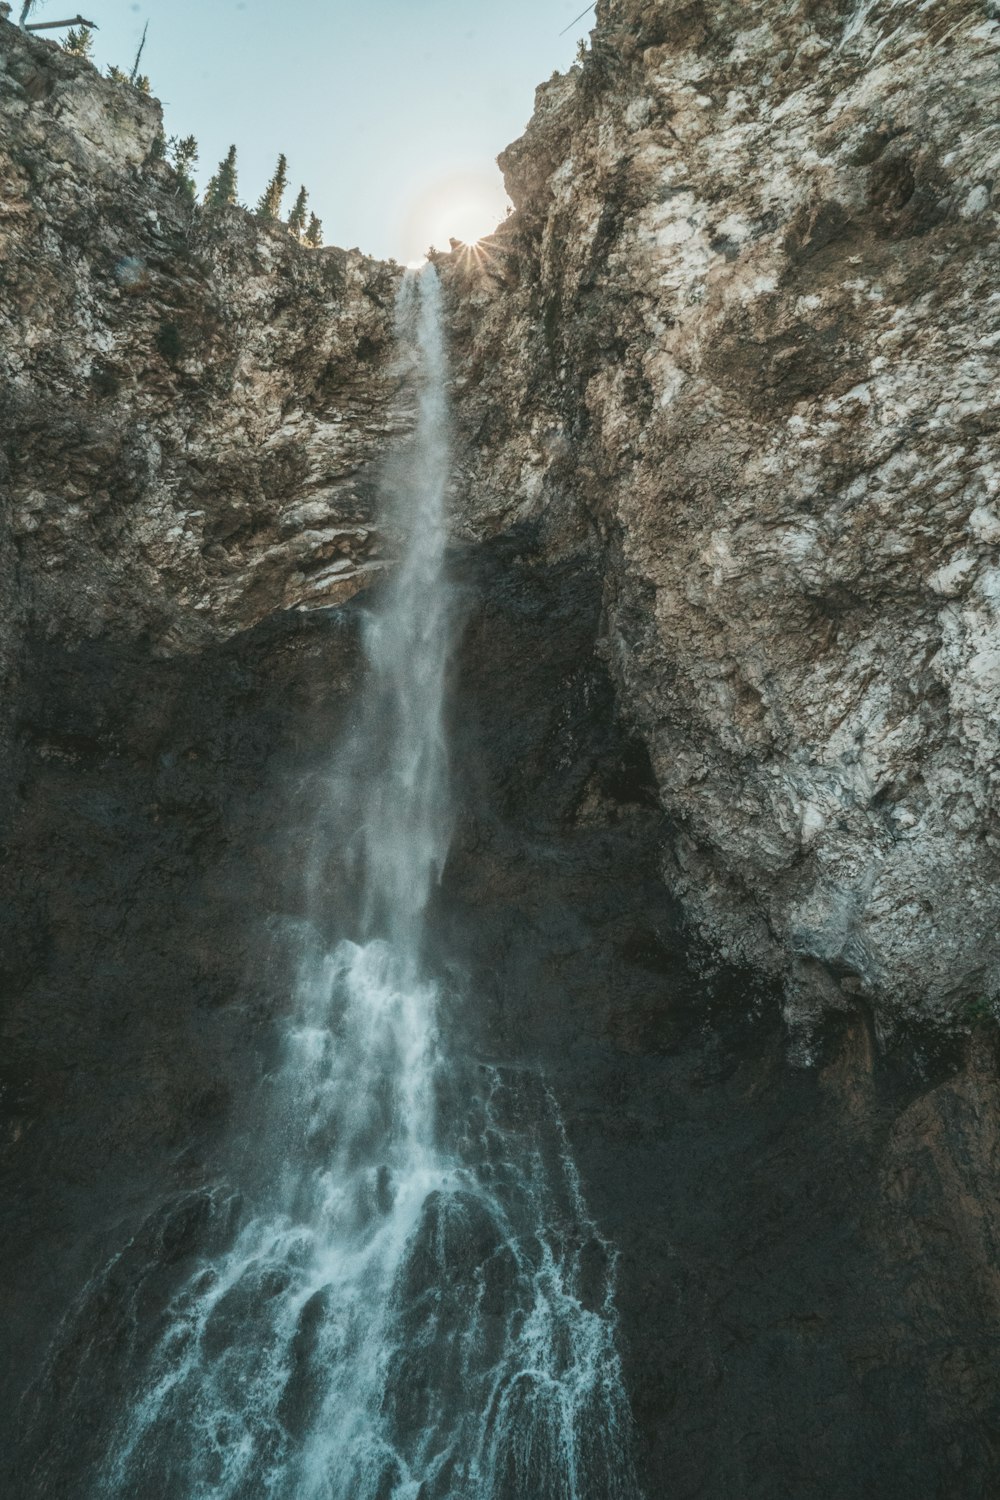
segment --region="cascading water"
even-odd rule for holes
[[[406,455],[406,537],[401,556],[364,630],[369,676],[359,724],[328,782],[335,819],[349,830],[361,899],[358,931],[332,947],[303,935],[296,1004],[260,1134],[243,1152],[265,1170],[247,1170],[240,1194],[220,1195],[214,1207],[215,1243],[154,1317],[148,1276],[130,1291],[137,1325],[146,1324],[128,1352],[124,1404],[92,1490],[101,1500],[146,1495],[182,1500],[276,1497],[287,1500],[636,1500],[629,1419],[614,1342],[613,1257],[588,1218],[554,1103],[539,1081],[452,1058],[439,1032],[440,987],[424,967],[425,910],[447,850],[449,823],[443,709],[453,622],[445,566],[448,454],[445,362],[437,275],[429,266],[403,282],[398,311],[400,345],[410,351],[418,414]],[[121,1272],[105,1272],[105,1296]]]

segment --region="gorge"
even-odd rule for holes
[[[501,159],[516,212],[479,248],[432,255],[450,364],[452,466],[430,486],[449,512],[448,572],[407,573],[406,527],[381,513],[397,454],[422,431],[394,336],[399,269],[341,250],[307,251],[234,208],[209,217],[178,198],[170,169],[150,158],[159,106],[0,21],[0,246],[3,749],[4,1458],[7,1494],[562,1496],[981,1496],[998,1475],[997,737],[999,712],[996,295],[997,17],[983,4],[749,5],[606,0],[584,60],[540,89],[530,129]],[[397,1384],[330,1388],[333,1331],[351,1323],[307,1255],[282,1272],[260,1250],[260,1206],[316,1195],[337,1149],[372,1195],[362,1213],[403,1227],[368,1311],[389,1317],[405,1263],[417,1321]],[[386,757],[421,743],[373,692],[373,627],[410,580],[409,615],[454,631],[454,656],[423,659],[448,690],[448,852],[383,804],[364,816],[388,865],[353,852],[340,810]],[[491,1467],[481,1437],[484,1367],[455,1364],[473,1283],[486,1290],[492,1371],[545,1366],[499,1337],[547,1247],[557,1366],[579,1372],[577,1413],[539,1407],[514,1468]],[[329,1069],[379,1077],[355,1102],[378,1113],[390,1067],[349,1021],[432,977],[438,1021],[418,1026],[417,1062],[447,1037],[448,1079],[404,1070],[454,1123],[416,1197],[394,1196],[393,1173],[428,1147],[416,1100],[381,1176],[372,1120],[344,1121]],[[148,1407],[173,1305],[201,1330],[185,1407]],[[231,1348],[245,1357],[207,1447],[237,1467],[169,1470]],[[368,950],[440,860],[404,984]],[[234,1432],[253,1380],[285,1393],[244,1450]],[[344,1412],[363,1412],[383,1467],[349,1469]],[[611,1444],[573,1475],[564,1458],[574,1425]],[[291,1073],[314,1087],[306,1137],[281,1101]],[[143,1442],[108,1431],[145,1390]],[[417,1434],[476,1468],[430,1471]],[[207,1259],[230,1276],[228,1303],[197,1282]],[[313,1012],[339,995],[333,1054]],[[296,1144],[262,1157],[262,1117]],[[430,493],[412,446],[402,468],[413,495]],[[347,752],[371,713],[382,720],[353,764]],[[309,1188],[285,1179],[294,1161],[319,1162]],[[422,676],[410,637],[390,658]],[[320,1051],[290,1064],[292,1037]]]

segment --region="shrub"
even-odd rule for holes
[[[156,348],[163,358],[172,363],[179,359],[183,351],[181,336],[176,323],[169,321],[163,321],[159,326],[156,338]]]
[[[69,55],[85,59],[90,59],[92,53],[93,43],[92,33],[89,28],[83,26],[70,28],[63,45],[65,50]]]

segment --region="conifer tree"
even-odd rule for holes
[[[64,44],[64,50],[70,55],[81,58],[89,59],[92,52],[93,42],[92,33],[89,28],[83,26],[70,28]]]
[[[288,221],[288,229],[297,239],[301,240],[306,227],[306,209],[308,194],[304,184],[300,189]]]
[[[198,159],[198,147],[196,139],[192,134],[181,139],[173,138],[170,143],[172,150],[174,168],[180,180],[179,191],[194,201],[196,192],[196,187],[192,174],[192,169]]]
[[[256,214],[263,222],[272,224],[280,222],[281,203],[287,184],[287,159],[283,153],[279,155],[275,172],[259,201]]]
[[[206,189],[204,200],[206,207],[218,208],[237,203],[237,149],[235,144],[230,146],[226,158],[220,163],[216,173],[212,177]]]
[[[130,80],[127,74],[121,69],[114,65],[109,65],[107,73],[108,79],[120,85],[128,84]]]
[[[310,215],[308,227],[305,236],[305,243],[313,248],[319,248],[323,245],[322,223],[314,213]]]

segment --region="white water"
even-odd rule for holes
[[[151,1327],[130,1358],[127,1399],[93,1492],[103,1500],[151,1494],[166,1500],[582,1500],[637,1500],[612,1312],[613,1259],[587,1215],[554,1103],[537,1080],[470,1066],[451,1056],[439,1030],[440,987],[424,968],[425,911],[447,851],[449,819],[444,709],[452,614],[445,565],[448,447],[445,364],[437,276],[431,267],[402,285],[398,334],[417,390],[417,428],[405,455],[406,538],[399,561],[364,629],[369,678],[359,724],[329,780],[337,818],[349,831],[362,905],[358,931],[328,951],[316,936],[303,935],[295,1008],[269,1106],[246,1156],[264,1163],[267,1181],[216,1205],[215,1219],[229,1226],[155,1317],[141,1286],[133,1301]]]

